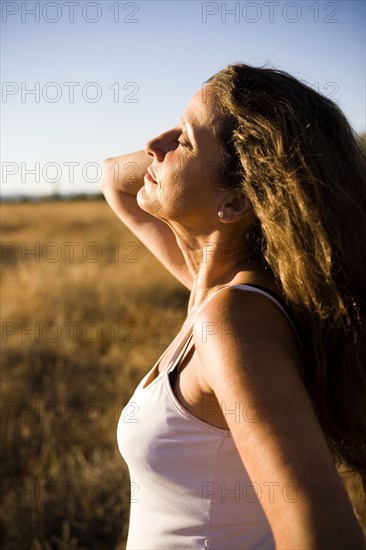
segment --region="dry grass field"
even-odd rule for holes
[[[1,360],[2,366],[2,488],[0,537],[5,550],[123,549],[125,545],[129,510],[129,479],[126,466],[117,449],[116,431],[119,414],[139,381],[174,337],[184,319],[188,294],[117,219],[103,200],[6,204],[1,206],[2,238],[1,322],[2,332]],[[365,503],[360,486],[352,475],[343,477],[358,515],[366,517]]]

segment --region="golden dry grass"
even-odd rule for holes
[[[3,464],[4,487],[1,530],[9,548],[123,548],[125,540],[129,508],[129,481],[126,467],[116,447],[116,430],[119,413],[130,397],[134,387],[176,334],[183,319],[187,293],[134,238],[113,215],[103,200],[2,205],[2,290],[3,438],[5,453]]]
[[[0,533],[5,549],[121,549],[125,546],[129,509],[129,480],[126,466],[117,449],[116,430],[119,413],[130,397],[136,385],[177,333],[184,318],[188,294],[114,216],[104,201],[77,201],[2,205],[2,280],[1,284],[2,324],[2,448],[3,484]],[[357,479],[349,475],[344,479],[357,512],[366,516],[364,499]]]

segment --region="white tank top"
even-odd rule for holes
[[[260,488],[251,482],[236,447],[230,431],[213,426],[194,416],[183,407],[174,395],[169,379],[169,373],[173,371],[192,342],[192,325],[185,333],[174,351],[168,349],[140,382],[130,400],[123,410],[118,423],[117,436],[119,449],[129,468],[131,485],[130,521],[126,550],[169,550],[174,549],[243,550],[275,549],[275,544],[271,529],[260,503]],[[163,357],[170,350],[171,358],[167,366],[146,388],[144,385]],[[265,295],[276,303],[294,325],[282,304],[268,292],[250,285],[237,285],[230,287],[257,292]],[[197,315],[216,292],[197,309]]]

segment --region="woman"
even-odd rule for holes
[[[284,72],[235,64],[217,73],[193,96],[177,126],[148,142],[144,151],[104,161],[103,192],[112,209],[181,283],[191,290],[187,318],[175,340],[139,385],[123,412],[118,427],[119,447],[129,467],[133,489],[127,549],[207,548],[211,549],[306,548],[363,548],[363,536],[335,467],[335,460],[344,462],[366,477],[366,418],[365,329],[366,229],[364,217],[366,206],[365,156],[342,112],[330,101]],[[123,169],[116,178],[116,161],[120,167],[137,166],[135,178],[127,178]]]

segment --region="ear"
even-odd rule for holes
[[[245,194],[241,191],[234,190],[230,190],[224,197],[221,201],[218,210],[218,217],[221,223],[234,223],[241,220],[249,215],[254,214],[254,210],[251,202]]]

